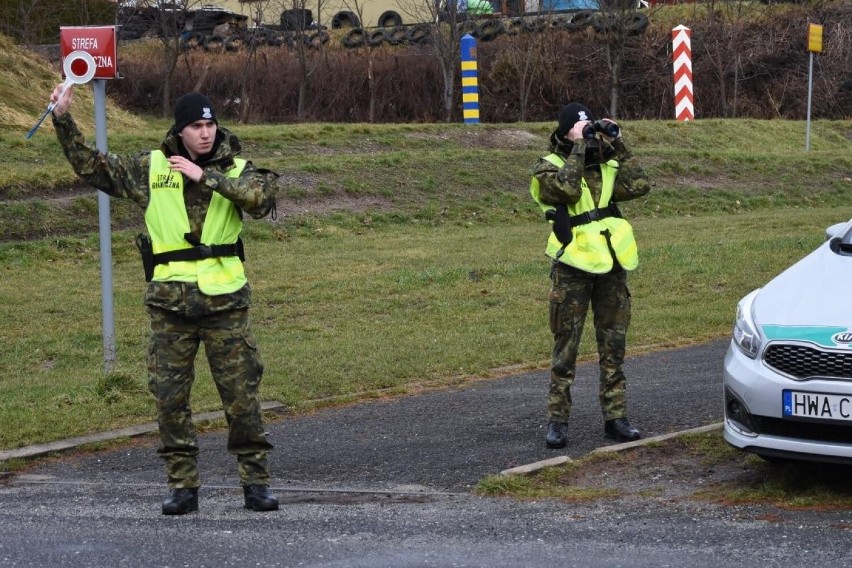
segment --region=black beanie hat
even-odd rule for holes
[[[212,104],[209,98],[200,93],[192,92],[182,96],[176,101],[174,113],[175,119],[173,129],[177,134],[186,126],[194,122],[201,120],[212,120],[218,124],[214,113]]]
[[[574,102],[567,105],[562,108],[559,114],[558,121],[558,132],[562,137],[578,122],[583,120],[594,121],[595,119],[591,111],[585,106],[579,103]]]

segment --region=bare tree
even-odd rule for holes
[[[253,98],[249,86],[255,75],[257,64],[257,55],[259,47],[265,43],[267,31],[262,25],[268,10],[272,11],[275,7],[275,3],[271,0],[256,0],[251,5],[252,11],[251,19],[253,23],[253,27],[243,33],[243,40],[242,44],[246,52],[246,62],[240,84],[240,92],[239,123],[246,123],[249,119]],[[274,33],[273,29],[268,32]]]
[[[24,44],[34,44],[39,42],[40,29],[40,23],[46,10],[50,8],[44,0],[19,0],[17,7],[16,19],[18,24],[18,30],[10,29],[14,24],[9,21],[9,30],[5,24],[3,27],[3,32],[16,37]]]
[[[327,37],[322,20],[324,0],[280,0],[279,6],[283,6],[282,15],[282,25],[286,28],[297,28],[292,30],[295,35],[293,51],[298,63],[299,73],[299,87],[297,101],[297,119],[301,121],[305,120],[308,90],[312,79],[323,61],[323,48]]]
[[[419,22],[429,22],[430,32],[424,42],[440,68],[443,86],[444,120],[449,123],[452,119],[454,106],[456,73],[460,63],[460,40],[470,29],[470,24],[464,11],[460,10],[457,0],[410,0],[406,8],[406,12]]]
[[[79,7],[79,16],[80,20],[79,20],[81,24],[85,25],[89,23],[89,0],[81,0]]]
[[[368,41],[369,36],[367,32],[364,28],[364,2],[369,0],[345,0],[344,5],[356,16],[362,27],[358,30],[350,30],[348,38],[351,47],[357,42],[358,48],[363,56],[367,61],[367,84],[369,96],[368,107],[368,122],[375,123],[376,103],[379,81],[374,72],[374,63],[373,50]]]
[[[601,0],[600,10],[593,24],[596,34],[603,39],[606,50],[606,59],[609,72],[610,92],[609,113],[612,118],[618,116],[620,102],[622,69],[625,57],[625,47],[632,37],[642,33],[648,25],[648,16],[640,11],[641,4],[636,0]]]
[[[182,51],[182,35],[188,22],[191,22],[195,7],[201,5],[201,0],[138,0],[134,5],[125,9],[138,14],[145,14],[144,18],[152,20],[153,25],[149,32],[156,35],[162,43],[163,53],[163,62],[161,74],[161,114],[164,118],[169,116],[171,109],[171,89],[173,77]]]
[[[743,45],[744,23],[749,22],[759,22],[769,11],[768,5],[720,2],[711,0],[707,12],[707,17],[717,31],[706,39],[703,56],[711,62],[714,75],[713,83],[719,91],[717,99],[722,117],[735,117],[737,113],[739,89],[742,78],[742,63],[741,54],[736,46]]]
[[[565,54],[558,44],[563,35],[557,28],[558,17],[569,21],[571,16],[557,15],[545,13],[530,18],[523,23],[509,27],[510,40],[503,43],[497,52],[491,68],[491,80],[506,84],[515,84],[517,100],[517,120],[523,122],[528,120],[528,111],[533,94],[534,86],[543,82],[545,70],[554,69],[558,65],[564,65]]]
[[[116,2],[109,0],[64,0],[60,2],[48,0],[0,0],[0,33],[13,38],[20,43],[26,45],[55,44],[58,40],[60,27],[74,25],[111,24],[116,10]]]

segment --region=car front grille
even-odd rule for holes
[[[852,353],[820,350],[811,346],[779,343],[768,346],[764,354],[764,362],[775,370],[800,380],[815,377],[835,378],[852,380]]]

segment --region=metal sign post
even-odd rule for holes
[[[102,319],[104,359],[104,373],[109,373],[113,368],[116,360],[113,283],[112,272],[111,231],[110,198],[105,192],[98,191],[100,267],[102,298]],[[95,117],[96,139],[96,146],[99,152],[106,153],[108,148],[107,144],[106,111],[106,81],[99,79],[93,82]]]
[[[806,131],[806,137],[805,150],[809,152],[810,146],[810,132],[813,78],[813,69],[814,53],[818,53],[822,52],[823,25],[809,24],[808,29],[808,42],[809,60],[808,83],[807,108]]]

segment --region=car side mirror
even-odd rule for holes
[[[826,235],[826,240],[829,240],[837,236],[841,236],[842,229],[848,224],[848,220],[847,222],[838,223],[831,226],[827,228],[825,233]]]

